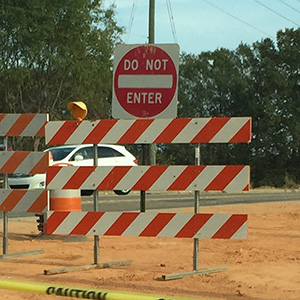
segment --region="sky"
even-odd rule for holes
[[[249,45],[266,38],[270,38],[275,41],[277,31],[292,28],[296,29],[300,27],[300,0],[155,0],[155,44],[168,44],[177,43],[180,47],[180,52],[199,54],[202,52],[211,51],[221,48],[232,50],[237,48],[239,44],[244,43]],[[117,25],[125,27],[126,32],[122,37],[125,44],[143,44],[148,43],[148,32],[149,0],[104,0],[106,8],[113,3],[116,7],[116,17]]]

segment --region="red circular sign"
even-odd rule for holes
[[[136,117],[153,117],[164,111],[172,101],[177,87],[177,72],[174,63],[169,55],[165,51],[158,47],[151,45],[143,45],[132,49],[123,56],[119,62],[115,71],[114,78],[114,89],[117,100],[124,110]]]

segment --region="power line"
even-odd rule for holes
[[[173,16],[172,9],[171,5],[170,0],[166,0],[166,2],[169,18],[172,32],[173,38],[175,43],[179,43],[178,42],[176,31],[175,24]]]
[[[294,24],[299,27],[300,25],[296,23],[288,18],[287,18],[274,10],[270,8],[264,4],[257,0],[253,0],[256,2],[267,9],[271,11],[277,15]]]
[[[288,4],[282,0],[277,0],[281,2],[290,8],[299,13],[300,13],[300,11],[296,9],[292,6]]]
[[[228,12],[221,8],[217,6],[213,3],[207,0],[202,0],[204,1],[210,5],[226,14],[242,23],[261,33],[262,33],[267,36],[273,39],[275,39],[275,37],[261,30],[237,17]]]
[[[130,36],[133,23],[135,15],[135,13],[137,5],[138,0],[134,0],[131,12],[128,28],[127,40],[127,44],[128,43]]]

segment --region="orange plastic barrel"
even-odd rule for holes
[[[81,195],[80,190],[50,190],[50,201],[49,205],[50,207],[50,211],[81,211]]]

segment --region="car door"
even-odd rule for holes
[[[120,165],[118,162],[117,156],[115,156],[114,149],[110,148],[112,147],[102,146],[98,146],[98,165],[101,166],[113,166]]]
[[[91,146],[87,146],[79,149],[71,156],[70,160],[69,160],[72,165],[77,166],[92,166],[94,165],[93,156],[93,149]]]

